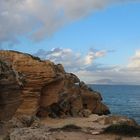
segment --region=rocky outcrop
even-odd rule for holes
[[[113,115],[115,116],[111,115],[113,116],[101,116],[101,117],[97,119],[97,122],[104,125],[109,125],[120,124],[133,126],[137,126],[137,125],[136,121],[127,117],[121,116],[117,116]]]
[[[101,102],[102,100],[101,94],[98,92],[94,91],[86,86],[82,81],[80,84],[80,85],[82,100],[84,108],[91,110],[93,114],[104,115],[102,114],[106,115],[110,113],[109,108]]]
[[[41,120],[40,125],[35,126],[34,123],[36,122],[36,118],[29,117],[27,116],[21,119],[19,124],[19,119],[18,122],[18,126],[17,123],[14,123],[17,125],[11,125],[13,126],[17,126],[10,132],[9,136],[10,140],[32,140],[30,139],[40,140],[44,139],[45,140],[92,140],[116,140],[121,137],[124,137],[121,139],[126,140],[134,140],[132,139],[139,140],[140,138],[140,127],[136,125],[138,124],[132,123],[131,124],[128,122],[133,122],[133,120],[129,119],[126,117],[122,117],[116,116],[116,118],[113,116],[108,117],[108,119],[114,120],[117,127],[118,128],[114,127],[112,129],[112,121],[111,121],[106,124],[101,123],[100,119],[101,120],[105,119],[108,116],[100,116],[93,114],[86,118],[81,118],[76,117],[76,118],[55,119],[48,118]],[[121,124],[119,120],[123,120],[123,122]],[[109,133],[113,131],[111,130],[115,130],[115,132],[111,133]],[[12,122],[17,122],[15,120]],[[128,127],[123,127],[126,126]],[[117,132],[119,131],[120,133]],[[78,134],[79,136],[76,135]]]
[[[85,109],[88,110],[93,113],[101,115],[110,113],[108,107],[102,103],[102,98],[100,94],[88,88],[89,87],[82,82],[81,82],[78,77],[71,73],[66,73],[62,65],[60,64],[56,65],[52,62],[48,61],[43,61],[36,57],[30,55],[12,51],[0,51],[0,59],[7,62],[11,64],[14,70],[23,75],[24,79],[22,81],[22,92],[21,94],[23,101],[16,112],[16,115],[36,115],[40,117],[47,117],[49,116],[55,118],[55,117],[78,116],[83,116]],[[10,89],[9,92],[11,91]]]
[[[11,119],[11,118],[14,114],[21,103],[21,97],[20,99],[21,91],[21,85],[22,83],[20,77],[18,73],[11,68],[13,67],[9,65],[5,62],[0,60],[0,121],[5,121]]]

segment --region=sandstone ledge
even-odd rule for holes
[[[6,125],[11,127],[8,136],[11,140],[33,140],[31,139],[40,140],[90,140],[121,140],[140,140],[140,135],[133,135],[133,132],[131,136],[112,133],[104,133],[106,129],[107,128],[113,124],[110,122],[106,123],[100,122],[107,118],[110,119],[115,122],[114,124],[120,125],[124,125],[124,121],[128,127],[130,127],[137,128],[140,133],[140,127],[132,120],[125,117],[115,116],[105,116],[91,115],[87,118],[76,118],[56,119],[49,118],[38,120],[39,119],[33,117],[25,116],[22,118],[18,119],[14,118],[9,122]],[[125,128],[124,130],[122,129],[121,131],[125,131]],[[123,121],[123,122],[120,121],[124,120]]]

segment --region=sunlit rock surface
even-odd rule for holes
[[[12,51],[0,51],[0,59],[10,64],[13,69],[23,76],[23,79],[21,84],[22,90],[21,96],[23,101],[16,112],[16,115],[36,115],[39,117],[52,117],[54,118],[59,117],[74,116],[74,117],[78,116],[82,116],[85,109],[90,111],[93,113],[101,115],[110,113],[109,108],[102,103],[102,98],[100,94],[88,88],[87,85],[80,81],[78,77],[71,73],[66,73],[62,65],[60,64],[56,65],[48,60],[47,61],[43,61],[36,57],[30,55]],[[8,88],[10,86],[6,85]],[[9,109],[12,107],[8,107]]]

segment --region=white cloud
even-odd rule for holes
[[[92,63],[94,59],[102,57],[106,55],[106,51],[102,50],[104,51],[95,51],[91,49],[85,58],[84,63],[85,64],[89,65],[92,64]]]
[[[72,50],[68,48],[63,49],[61,48],[55,48],[50,51],[39,50],[35,55],[38,56],[43,59],[48,59],[56,63],[62,63],[66,69],[67,71],[72,72],[78,71],[84,69],[82,70],[86,69],[92,65],[93,65],[93,62],[98,58],[104,57],[107,53],[107,51],[103,50],[100,51],[96,50],[90,49],[88,53],[84,56],[82,54],[78,53],[76,53]]]
[[[34,40],[40,40],[46,37],[51,35],[66,24],[74,21],[84,17],[90,14],[95,10],[101,9],[108,5],[108,4],[116,2],[132,1],[133,2],[135,0],[122,0],[124,1],[116,0],[64,0],[0,0],[0,42],[3,43],[3,42],[16,43],[20,40],[17,39],[21,36],[24,36],[32,38]]]
[[[140,84],[140,77],[139,79],[140,71],[140,50],[137,50],[134,56],[132,56],[126,65],[122,66],[111,66],[111,67],[103,65],[97,65],[94,67],[93,67],[94,65],[92,65],[89,67],[83,70],[77,71],[76,74],[82,79],[88,83],[106,84]]]
[[[135,71],[140,71],[140,50],[137,50],[135,54],[130,60],[130,62],[127,67],[128,67],[128,69]]]

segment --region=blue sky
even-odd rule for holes
[[[105,1],[104,5],[102,0],[96,3],[96,0],[90,0],[91,3],[96,5],[89,7],[88,2],[83,2],[87,0],[82,0],[83,4],[88,5],[84,7],[81,3],[81,7],[75,2],[78,0],[73,0],[73,5],[69,0],[69,5],[62,0],[57,4],[61,4],[64,14],[66,13],[66,18],[57,17],[58,19],[56,21],[56,15],[50,10],[44,12],[51,12],[44,15],[43,19],[40,15],[43,13],[38,10],[44,8],[39,6],[37,10],[35,6],[38,1],[27,0],[31,6],[26,10],[30,10],[33,6],[33,12],[25,13],[28,14],[38,15],[38,20],[33,20],[38,24],[34,25],[31,21],[28,24],[28,20],[25,17],[24,21],[27,20],[28,25],[26,26],[26,22],[20,25],[16,25],[20,27],[9,31],[11,36],[5,37],[7,39],[1,39],[1,44],[2,48],[8,48],[37,55],[43,58],[50,59],[55,62],[64,64],[66,70],[71,71],[77,74],[83,80],[90,83],[95,83],[99,81],[104,83],[109,81],[109,80],[117,84],[122,82],[121,76],[124,75],[123,84],[140,84],[139,80],[135,78],[139,72],[140,62],[138,53],[140,48],[140,4],[139,0],[137,2],[131,1],[127,1],[123,3],[118,3],[117,0],[109,3]],[[45,26],[47,28],[43,28],[43,32],[39,32],[36,36],[32,32],[37,30],[40,24]],[[68,53],[69,57],[62,59],[55,54],[57,50],[61,55],[64,53]],[[65,61],[69,61],[73,61],[77,60],[77,68],[73,70],[74,62],[70,62],[70,67]],[[2,45],[6,42],[12,42],[12,46],[9,47]],[[57,3],[53,0],[55,2],[50,4],[52,7],[56,7]],[[38,50],[46,52],[45,56],[41,54]],[[130,75],[129,79],[133,79],[125,82],[128,76]],[[76,11],[81,10],[82,15]],[[71,60],[70,60],[70,56],[76,58]],[[16,38],[11,39],[13,34]],[[107,77],[102,76],[103,72]],[[59,21],[64,20],[63,24]],[[102,6],[99,9],[97,5]],[[55,16],[55,20],[51,18]],[[120,81],[116,76],[120,77]],[[60,24],[56,25],[57,21]],[[27,26],[30,27],[30,29],[27,28]],[[84,61],[80,61],[81,58]],[[78,66],[78,62],[81,63]],[[83,67],[81,64],[82,62],[83,62]],[[19,16],[23,15],[24,12]],[[32,26],[34,28],[31,30]],[[69,11],[66,10],[69,8]],[[1,13],[4,11],[0,11]],[[45,29],[46,33],[44,33]],[[50,53],[48,56],[48,52]],[[109,69],[108,71],[105,69]],[[112,73],[112,75],[108,74]],[[127,73],[128,75],[124,74]]]
[[[66,25],[60,29],[51,36],[48,38],[46,38],[40,42],[32,42],[31,40],[27,40],[22,38],[21,39],[22,44],[15,45],[14,48],[20,51],[28,52],[31,53],[35,52],[39,49],[41,48],[47,50],[58,47],[63,48],[70,48],[75,51],[83,53],[87,52],[89,48],[101,49],[114,50],[114,53],[110,53],[108,57],[104,58],[104,62],[108,64],[117,64],[126,63],[127,59],[132,55],[134,54],[135,50],[137,50],[140,46],[140,3],[126,3],[128,4],[123,4],[111,5],[104,9],[95,11],[90,15],[82,19],[73,22]],[[116,59],[110,59],[115,55]]]

